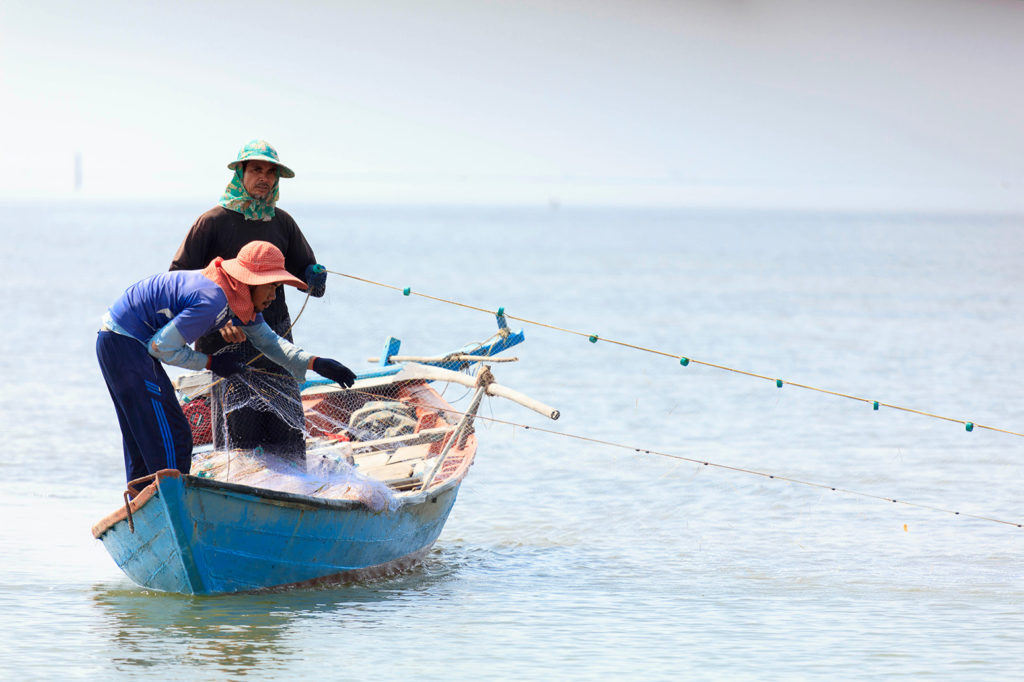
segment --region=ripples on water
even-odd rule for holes
[[[128,582],[89,533],[90,525],[119,505],[122,473],[117,425],[93,357],[94,330],[103,308],[130,282],[162,269],[200,207],[12,207],[3,217],[11,248],[0,256],[9,292],[1,304],[10,327],[0,359],[5,385],[0,400],[6,454],[0,461],[1,613],[7,628],[0,646],[0,672],[13,677],[125,678],[143,673],[187,679],[262,678],[629,678],[784,679],[813,677],[1010,678],[1022,672],[1017,651],[1024,630],[1021,529],[964,517],[480,421],[480,454],[437,546],[417,569],[388,579],[309,590],[201,598],[153,593]],[[294,207],[321,261],[338,270],[590,333],[853,394],[1019,431],[1022,427],[1020,340],[1022,222],[1019,218],[717,214],[630,211],[408,210]],[[1020,439],[899,412],[677,362],[528,326],[518,366],[497,365],[498,380],[561,408],[563,419],[552,424],[509,404],[490,403],[483,414],[631,446],[1004,520],[1022,521]],[[296,333],[300,343],[358,365],[394,333],[409,353],[434,353],[488,336],[494,323],[486,316],[334,278],[327,299],[309,307]],[[33,256],[53,246],[44,275]]]

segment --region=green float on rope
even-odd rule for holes
[[[497,313],[498,316],[503,316],[505,311],[504,307],[499,307]]]
[[[681,357],[679,362],[682,366],[686,366],[690,363],[689,359],[685,357]]]
[[[965,427],[966,431],[971,432],[974,428],[974,424],[971,422],[966,422]]]
[[[597,342],[599,337],[596,335],[592,335],[588,338],[591,343],[595,343]]]
[[[783,381],[780,379],[776,379],[776,386],[780,388],[783,386]]]
[[[409,296],[411,292],[411,288],[410,287],[406,287],[403,291],[403,295],[405,296]]]
[[[879,410],[879,402],[877,401],[873,401],[873,410]]]

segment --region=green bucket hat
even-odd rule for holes
[[[227,168],[234,170],[240,167],[243,162],[251,160],[257,160],[269,162],[278,166],[280,177],[287,178],[292,178],[296,175],[292,170],[280,162],[277,151],[267,142],[263,140],[255,139],[245,144],[239,151],[236,160],[228,164]]]

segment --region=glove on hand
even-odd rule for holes
[[[322,297],[325,293],[327,274],[326,269],[321,264],[311,264],[305,269],[304,278],[310,289],[310,295],[314,297]]]
[[[246,367],[236,356],[230,353],[223,353],[216,355],[210,355],[208,360],[207,367],[215,374],[223,378],[226,378],[243,371]]]
[[[356,376],[351,370],[335,360],[327,358],[318,357],[314,360],[312,369],[322,376],[336,382],[341,386],[345,388],[352,386],[355,380]]]

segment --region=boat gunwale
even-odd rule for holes
[[[188,479],[187,484],[193,487],[218,489],[250,495],[263,499],[289,503],[297,506],[319,508],[330,508],[342,510],[354,510],[360,508],[370,508],[365,503],[359,500],[315,497],[298,493],[294,493],[223,481],[211,478],[199,477],[190,474],[183,477]],[[429,497],[433,497],[445,491],[452,485],[458,484],[462,479],[449,479],[438,486],[412,495],[398,497],[403,506],[419,503]]]
[[[133,514],[137,512],[155,496],[159,491],[158,481],[162,478],[178,478],[182,476],[181,472],[175,469],[164,469],[153,474],[153,481],[141,490],[124,505],[109,514],[93,525],[91,531],[94,538],[98,539],[108,530],[119,522],[127,519],[129,512]],[[129,481],[126,494],[130,493],[131,483]]]

